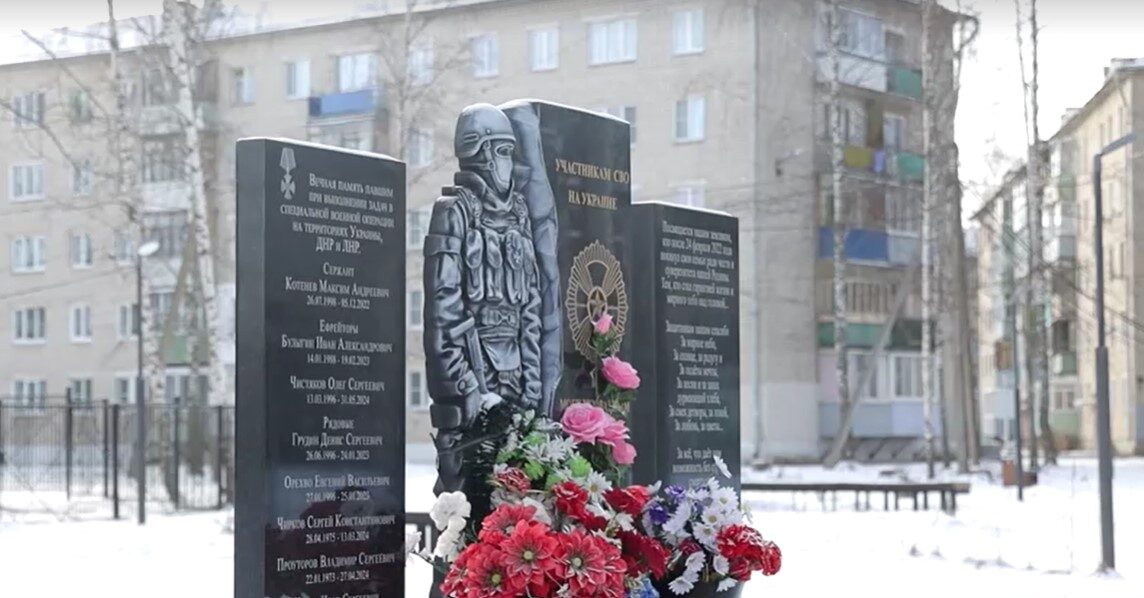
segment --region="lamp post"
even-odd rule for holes
[[[137,376],[136,381],[136,450],[138,457],[137,461],[139,469],[137,473],[137,500],[138,524],[145,524],[146,478],[146,423],[144,381],[144,348],[143,337],[145,329],[142,310],[143,294],[143,260],[152,255],[159,249],[159,242],[149,240],[138,248],[135,261],[136,273]]]
[[[1093,158],[1094,228],[1094,240],[1096,279],[1096,293],[1095,300],[1098,340],[1095,352],[1096,375],[1097,437],[1102,551],[1101,569],[1112,571],[1115,567],[1113,525],[1112,484],[1112,448],[1111,444],[1108,353],[1105,343],[1104,302],[1103,212],[1102,207],[1102,157],[1133,142],[1136,134],[1131,133],[1103,147]]]

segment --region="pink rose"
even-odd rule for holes
[[[611,315],[605,311],[595,320],[594,329],[597,334],[602,335],[607,334],[610,330],[612,325],[613,319]]]
[[[640,379],[636,370],[628,363],[616,357],[606,357],[602,363],[602,372],[606,380],[621,389],[629,390],[638,388],[640,384]]]
[[[629,436],[629,430],[624,422],[613,418],[604,428],[598,439],[600,443],[615,447],[619,444],[625,442]]]
[[[620,465],[632,465],[636,456],[636,450],[634,446],[627,442],[620,442],[612,447],[612,457],[615,462]]]
[[[584,403],[575,403],[566,408],[561,419],[561,424],[565,433],[578,443],[595,443],[607,427],[613,420],[608,414],[598,407]]]

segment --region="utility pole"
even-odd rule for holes
[[[1095,304],[1097,315],[1097,325],[1098,343],[1095,351],[1096,381],[1098,464],[1102,550],[1101,570],[1115,570],[1112,488],[1112,448],[1111,443],[1108,353],[1106,345],[1104,295],[1103,218],[1102,199],[1102,157],[1135,141],[1135,133],[1130,133],[1105,147],[1093,157],[1094,228],[1094,244],[1096,275],[1096,291]]]

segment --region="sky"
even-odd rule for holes
[[[966,212],[974,210],[991,184],[995,184],[1009,164],[994,158],[999,153],[1013,158],[1023,155],[1027,143],[1016,36],[1015,0],[960,0],[961,11],[979,15],[981,28],[963,66],[961,95],[956,126],[962,164],[961,175],[967,183]],[[1144,57],[1144,0],[1038,0],[1040,39],[1040,128],[1044,139],[1056,132],[1066,108],[1082,106],[1103,84],[1103,70],[1114,57]],[[15,49],[8,40],[18,37],[22,28],[35,32],[66,26],[79,27],[106,19],[105,0],[0,0],[0,41],[0,61],[10,56]],[[356,7],[370,3],[363,0],[229,0],[225,2],[253,15],[264,14],[269,22],[287,22],[349,14]],[[160,13],[161,0],[116,0],[116,15],[126,17]],[[945,6],[957,7],[959,0],[940,0]],[[1026,20],[1030,0],[1021,0]]]

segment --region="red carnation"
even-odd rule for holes
[[[656,539],[636,532],[622,531],[618,533],[622,543],[623,559],[627,566],[627,575],[634,578],[649,572],[654,579],[662,578],[666,571],[667,561],[671,553]]]
[[[531,489],[531,482],[523,470],[515,467],[507,467],[494,474],[494,483],[499,486],[507,490],[521,493],[525,493]]]
[[[604,498],[609,505],[616,510],[627,514],[635,518],[639,517],[645,504],[649,498],[646,488],[642,486],[629,486],[625,488],[613,488],[604,492]]]
[[[767,541],[764,547],[761,569],[764,575],[768,576],[773,575],[779,571],[781,567],[781,551],[777,545],[773,542]]]
[[[497,508],[484,519],[478,538],[483,542],[498,543],[507,535],[512,532],[517,523],[523,521],[531,521],[536,513],[535,507],[523,505],[516,505],[506,503]]]
[[[687,538],[680,543],[679,548],[681,552],[685,557],[697,552],[701,552],[703,550],[697,541],[692,538]]]
[[[552,493],[555,499],[555,506],[557,510],[569,515],[576,516],[584,512],[588,497],[587,491],[576,483],[571,481],[566,481],[552,487]]]

